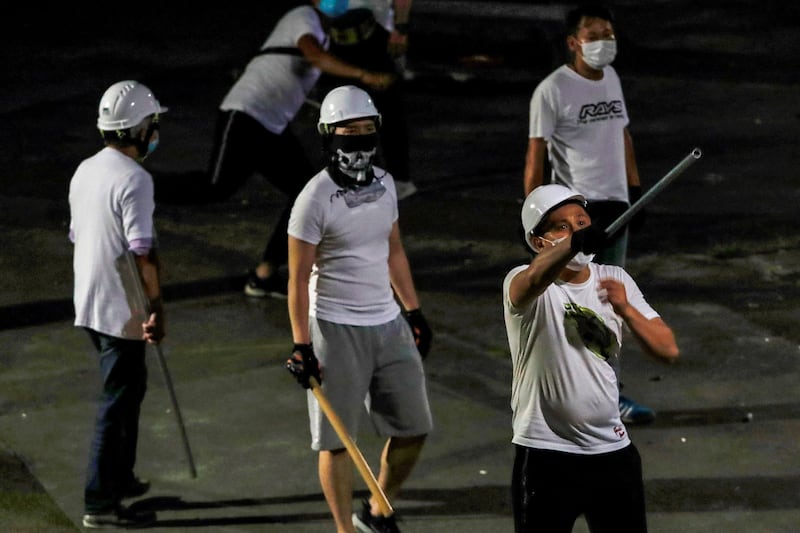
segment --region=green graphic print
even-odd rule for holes
[[[590,309],[586,308],[574,303],[565,304],[565,319],[567,327],[573,327],[586,347],[604,361],[608,361],[610,357],[614,355],[617,342],[617,338],[613,331],[608,328],[600,317]]]

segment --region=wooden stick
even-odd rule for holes
[[[334,410],[329,401],[321,389],[319,382],[311,375],[309,382],[312,392],[316,398],[325,414],[339,437],[343,442],[358,470],[368,487],[372,496],[377,500],[380,512],[385,517],[391,516],[394,511],[383,490],[380,486],[363,455],[349,434],[344,424]]]

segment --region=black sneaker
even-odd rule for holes
[[[352,518],[352,522],[359,533],[401,533],[396,523],[395,516],[393,515],[387,517],[381,516],[372,516],[370,510],[370,505],[368,500],[362,501],[362,507],[361,512],[353,513]]]
[[[151,485],[149,481],[141,479],[134,477],[128,485],[124,489],[122,492],[122,498],[135,498],[143,495],[147,493],[150,489]]]
[[[115,509],[104,512],[96,513],[88,513],[83,516],[83,527],[93,529],[120,528],[133,528],[146,527],[156,522],[156,514],[152,511],[135,511],[121,505]]]
[[[267,278],[261,278],[253,271],[249,271],[244,289],[244,293],[248,296],[256,298],[261,298],[270,297],[280,299],[288,299],[287,281],[277,274],[274,274]]]

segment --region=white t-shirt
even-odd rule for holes
[[[513,368],[512,407],[513,443],[529,447],[581,454],[596,454],[610,452],[627,446],[630,440],[619,413],[617,377],[608,359],[618,357],[624,324],[610,304],[601,302],[598,293],[598,282],[602,279],[612,278],[623,282],[630,303],[649,319],[659,316],[648,304],[633,279],[620,267],[590,263],[590,278],[585,283],[575,284],[558,281],[550,285],[545,292],[524,308],[515,309],[508,300],[511,280],[529,265],[522,265],[508,272],[503,284],[504,316]]]
[[[581,193],[589,200],[615,200],[627,202],[628,197],[623,129],[628,125],[629,120],[619,78],[612,66],[604,67],[602,80],[590,80],[580,75],[564,64],[548,76],[536,87],[530,102],[529,138],[543,138],[547,141],[554,182],[562,184]]]
[[[133,294],[126,295],[119,269],[131,241],[138,239],[154,239],[153,217],[154,207],[153,183],[150,174],[133,159],[114,149],[107,147],[80,164],[70,182],[69,199],[71,214],[70,230],[74,241],[74,287],[75,325],[88,328],[110,336],[129,339],[142,339],[142,324],[147,318]]]
[[[398,218],[396,192],[393,177],[381,168],[373,167],[377,178],[368,186],[346,191],[337,185],[326,170],[322,170],[308,182],[295,201],[289,221],[288,235],[317,246],[317,257],[311,273],[310,290],[310,316],[341,324],[367,326],[382,324],[394,319],[400,311],[390,283],[388,266],[389,238],[394,223]]]
[[[306,97],[320,76],[320,70],[312,66],[303,56],[283,53],[269,53],[255,56],[248,64],[244,72],[225,96],[220,106],[223,111],[235,110],[244,112],[258,121],[269,131],[276,134],[281,134],[303,105]],[[311,35],[318,41],[323,49],[328,50],[329,43],[318,14],[312,6],[299,6],[286,13],[279,21],[261,48],[276,47],[285,47],[296,48],[299,40],[305,35]]]

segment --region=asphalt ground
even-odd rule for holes
[[[648,207],[645,227],[632,237],[628,269],[677,334],[683,361],[668,368],[644,357],[629,338],[623,353],[624,392],[658,411],[654,425],[628,428],[643,457],[650,529],[657,532],[800,532],[800,465],[797,442],[800,425],[800,359],[797,206],[798,70],[798,7],[780,2],[616,2],[621,50],[619,60],[644,186],[649,188],[697,145],[704,155]],[[44,23],[29,6],[14,7],[17,31],[6,49],[6,93],[2,101],[0,229],[0,531],[74,531],[81,522],[83,477],[98,384],[94,356],[84,334],[72,327],[72,282],[66,190],[75,165],[100,147],[94,124],[97,98],[108,85],[123,78],[141,79],[171,109],[164,122],[160,149],[146,164],[155,171],[202,168],[210,146],[216,107],[235,71],[262,40],[276,4],[266,10],[163,7],[158,14],[111,9],[102,13],[52,12]],[[558,3],[418,2],[409,66],[416,76],[407,86],[414,180],[422,191],[401,203],[401,226],[425,311],[435,333],[434,349],[426,364],[436,427],[416,469],[395,505],[404,531],[510,531],[510,369],[500,303],[500,284],[507,269],[527,259],[516,237],[529,93],[558,60]],[[304,394],[281,366],[291,342],[285,301],[246,299],[241,292],[244,272],[255,263],[284,198],[257,175],[231,201],[213,206],[159,205],[156,215],[164,259],[168,336],[163,345],[197,469],[192,478],[165,384],[153,352],[150,387],[143,409],[138,472],[153,481],[153,491],[132,504],[158,511],[157,531],[331,531],[331,522],[316,478],[316,456],[309,448]],[[357,441],[375,469],[380,442],[365,429]],[[310,130],[315,110],[310,103],[293,127]],[[315,136],[307,135],[310,153],[315,154]]]

